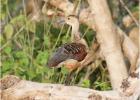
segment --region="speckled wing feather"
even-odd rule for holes
[[[67,43],[58,48],[51,58],[49,59],[48,64],[49,67],[54,67],[58,65],[60,63],[69,59],[73,59],[78,61],[82,61],[84,59],[87,54],[85,45],[84,45],[80,43]]]

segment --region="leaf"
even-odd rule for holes
[[[4,73],[11,70],[14,64],[15,63],[11,60],[9,59],[5,61],[2,63],[2,73]]]
[[[12,24],[18,26],[16,25],[20,26],[24,26],[25,25],[26,17],[24,15],[20,15],[15,17],[9,22]]]
[[[82,85],[82,87],[84,87],[88,88],[90,85],[90,80],[83,80]]]
[[[14,53],[14,57],[16,61],[17,59],[18,64],[21,66],[26,68],[29,64],[29,59],[26,53],[27,52],[21,51],[17,51]]]
[[[38,54],[36,59],[37,63],[41,65],[45,65],[47,61],[48,57],[48,52],[46,51],[41,52],[43,51],[39,51],[39,54]]]
[[[98,82],[98,81],[94,83],[96,88],[98,88],[98,87],[102,90],[110,90],[111,88],[110,84],[106,82]]]
[[[26,20],[27,24],[26,29],[30,31],[31,32],[35,33],[36,27],[36,26],[35,22],[27,20],[27,22]]]
[[[45,46],[49,46],[50,44],[50,40],[48,36],[44,36],[44,42]]]
[[[4,28],[4,33],[7,40],[11,38],[13,34],[14,30],[12,25],[11,24],[7,24]]]
[[[19,59],[19,64],[24,67],[27,67],[29,63],[29,59],[27,58],[23,58]]]
[[[14,54],[15,58],[26,58],[27,56],[25,52],[21,51],[16,51]]]
[[[10,54],[12,50],[12,48],[10,47],[6,47],[5,46],[4,51],[6,54]]]

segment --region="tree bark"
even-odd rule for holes
[[[96,29],[97,35],[97,39],[99,43],[104,56],[107,63],[107,65],[110,75],[111,82],[113,89],[119,89],[122,81],[124,79],[128,76],[127,73],[127,72],[121,49],[121,45],[119,37],[115,29],[115,26],[112,20],[111,16],[106,0],[88,0],[89,4],[91,8],[92,13],[94,13],[94,18]]]

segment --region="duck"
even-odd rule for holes
[[[85,40],[81,37],[81,33],[79,31],[79,22],[78,17],[77,17],[74,15],[70,15],[68,16],[63,20],[60,22],[64,22],[72,27],[71,36],[71,41],[70,43],[66,43],[57,48],[55,52],[54,52],[52,56],[48,61],[47,66],[51,67],[51,68],[53,67],[58,68],[64,65],[65,66],[71,71],[71,70],[75,69],[80,66],[80,62],[83,61],[87,54],[88,50],[88,46]]]

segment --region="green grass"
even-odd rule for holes
[[[38,22],[32,22],[26,15],[24,9],[21,9],[17,11],[17,5],[23,3],[22,1],[20,2],[17,0],[0,0],[2,1],[1,9],[2,7],[1,15],[1,19],[2,23],[4,23],[2,27],[2,31],[0,35],[1,49],[1,62],[2,60],[1,67],[2,77],[6,75],[14,75],[18,76],[23,79],[39,82],[58,83],[70,85],[74,85],[84,87],[97,89],[102,90],[106,90],[111,89],[110,83],[107,75],[108,75],[106,68],[101,65],[103,64],[99,64],[97,70],[96,68],[88,78],[85,78],[87,71],[87,67],[81,70],[80,72],[76,73],[76,71],[75,71],[71,73],[64,67],[60,69],[50,68],[46,65],[48,59],[51,55],[56,49],[59,46],[64,43],[69,42],[70,42],[70,27],[67,25],[63,25],[59,28],[54,27],[52,22],[54,21],[55,17],[55,16],[50,20],[45,20]],[[91,43],[94,38],[94,32],[86,26],[84,25],[80,25],[80,31],[83,33],[87,32],[84,36],[84,37],[87,41],[90,46],[92,44]]]

